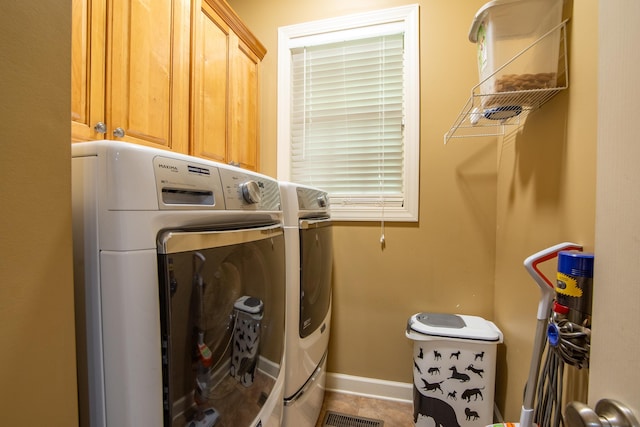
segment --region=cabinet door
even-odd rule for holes
[[[220,19],[207,3],[203,2],[197,13],[194,22],[194,40],[192,109],[193,113],[192,132],[192,155],[202,157],[225,163],[229,162],[227,155],[227,130],[228,116],[227,111],[228,85],[229,26]]]
[[[108,138],[165,148],[184,153],[188,153],[189,92],[190,2],[185,0],[155,0],[151,2],[143,0],[111,1],[108,14],[109,18],[110,39],[107,62],[106,115],[109,134]]]
[[[230,92],[229,101],[229,112],[230,116],[228,156],[230,160],[246,169],[257,170],[258,155],[259,115],[259,68],[260,60],[235,34],[231,34],[230,41],[231,45],[230,52],[230,75],[229,88]]]
[[[73,0],[72,5],[72,68],[71,82],[72,94],[71,101],[72,141],[81,141],[104,138],[104,134],[96,131],[96,125],[105,122],[104,112],[105,94],[105,45],[106,0]]]

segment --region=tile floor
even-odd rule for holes
[[[375,419],[379,419],[384,421],[384,427],[413,427],[413,406],[411,403],[383,400],[364,397],[348,394],[331,392],[326,391],[323,406],[316,427],[322,427],[325,414],[327,410],[338,412],[349,415],[358,416]]]

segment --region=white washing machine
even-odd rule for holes
[[[287,296],[286,327],[286,348],[285,353],[286,365],[283,427],[314,427],[319,416],[324,398],[326,372],[326,363],[330,330],[332,294],[331,290],[333,253],[332,230],[327,192],[318,189],[281,181],[280,188],[283,207],[285,230]]]
[[[95,427],[167,427],[280,426],[283,412],[284,369],[285,287],[284,234],[278,182],[269,177],[214,162],[142,146],[112,141],[96,141],[72,145],[72,187],[80,425]]]

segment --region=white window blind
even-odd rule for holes
[[[278,31],[278,179],[319,187],[329,192],[332,218],[337,220],[370,221],[417,221],[419,200],[420,92],[419,27],[419,6],[415,4],[280,27]]]
[[[293,181],[325,189],[331,194],[332,204],[348,204],[402,206],[404,198],[403,184],[404,58],[404,33],[397,33],[292,49],[291,97],[291,177]]]

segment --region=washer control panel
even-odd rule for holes
[[[219,171],[227,210],[250,210],[277,211],[281,210],[279,190],[278,184],[276,180],[262,175],[236,169],[219,168]]]
[[[220,165],[201,159],[186,161],[181,158],[174,158],[162,156],[157,156],[153,159],[159,208],[163,210],[192,209],[233,210],[268,211],[281,211],[281,205],[279,189],[277,181],[269,177],[227,165]]]
[[[191,209],[206,209],[221,210],[225,209],[222,186],[219,178],[218,168],[209,164],[162,156],[153,157],[154,171],[159,209],[164,210]]]

